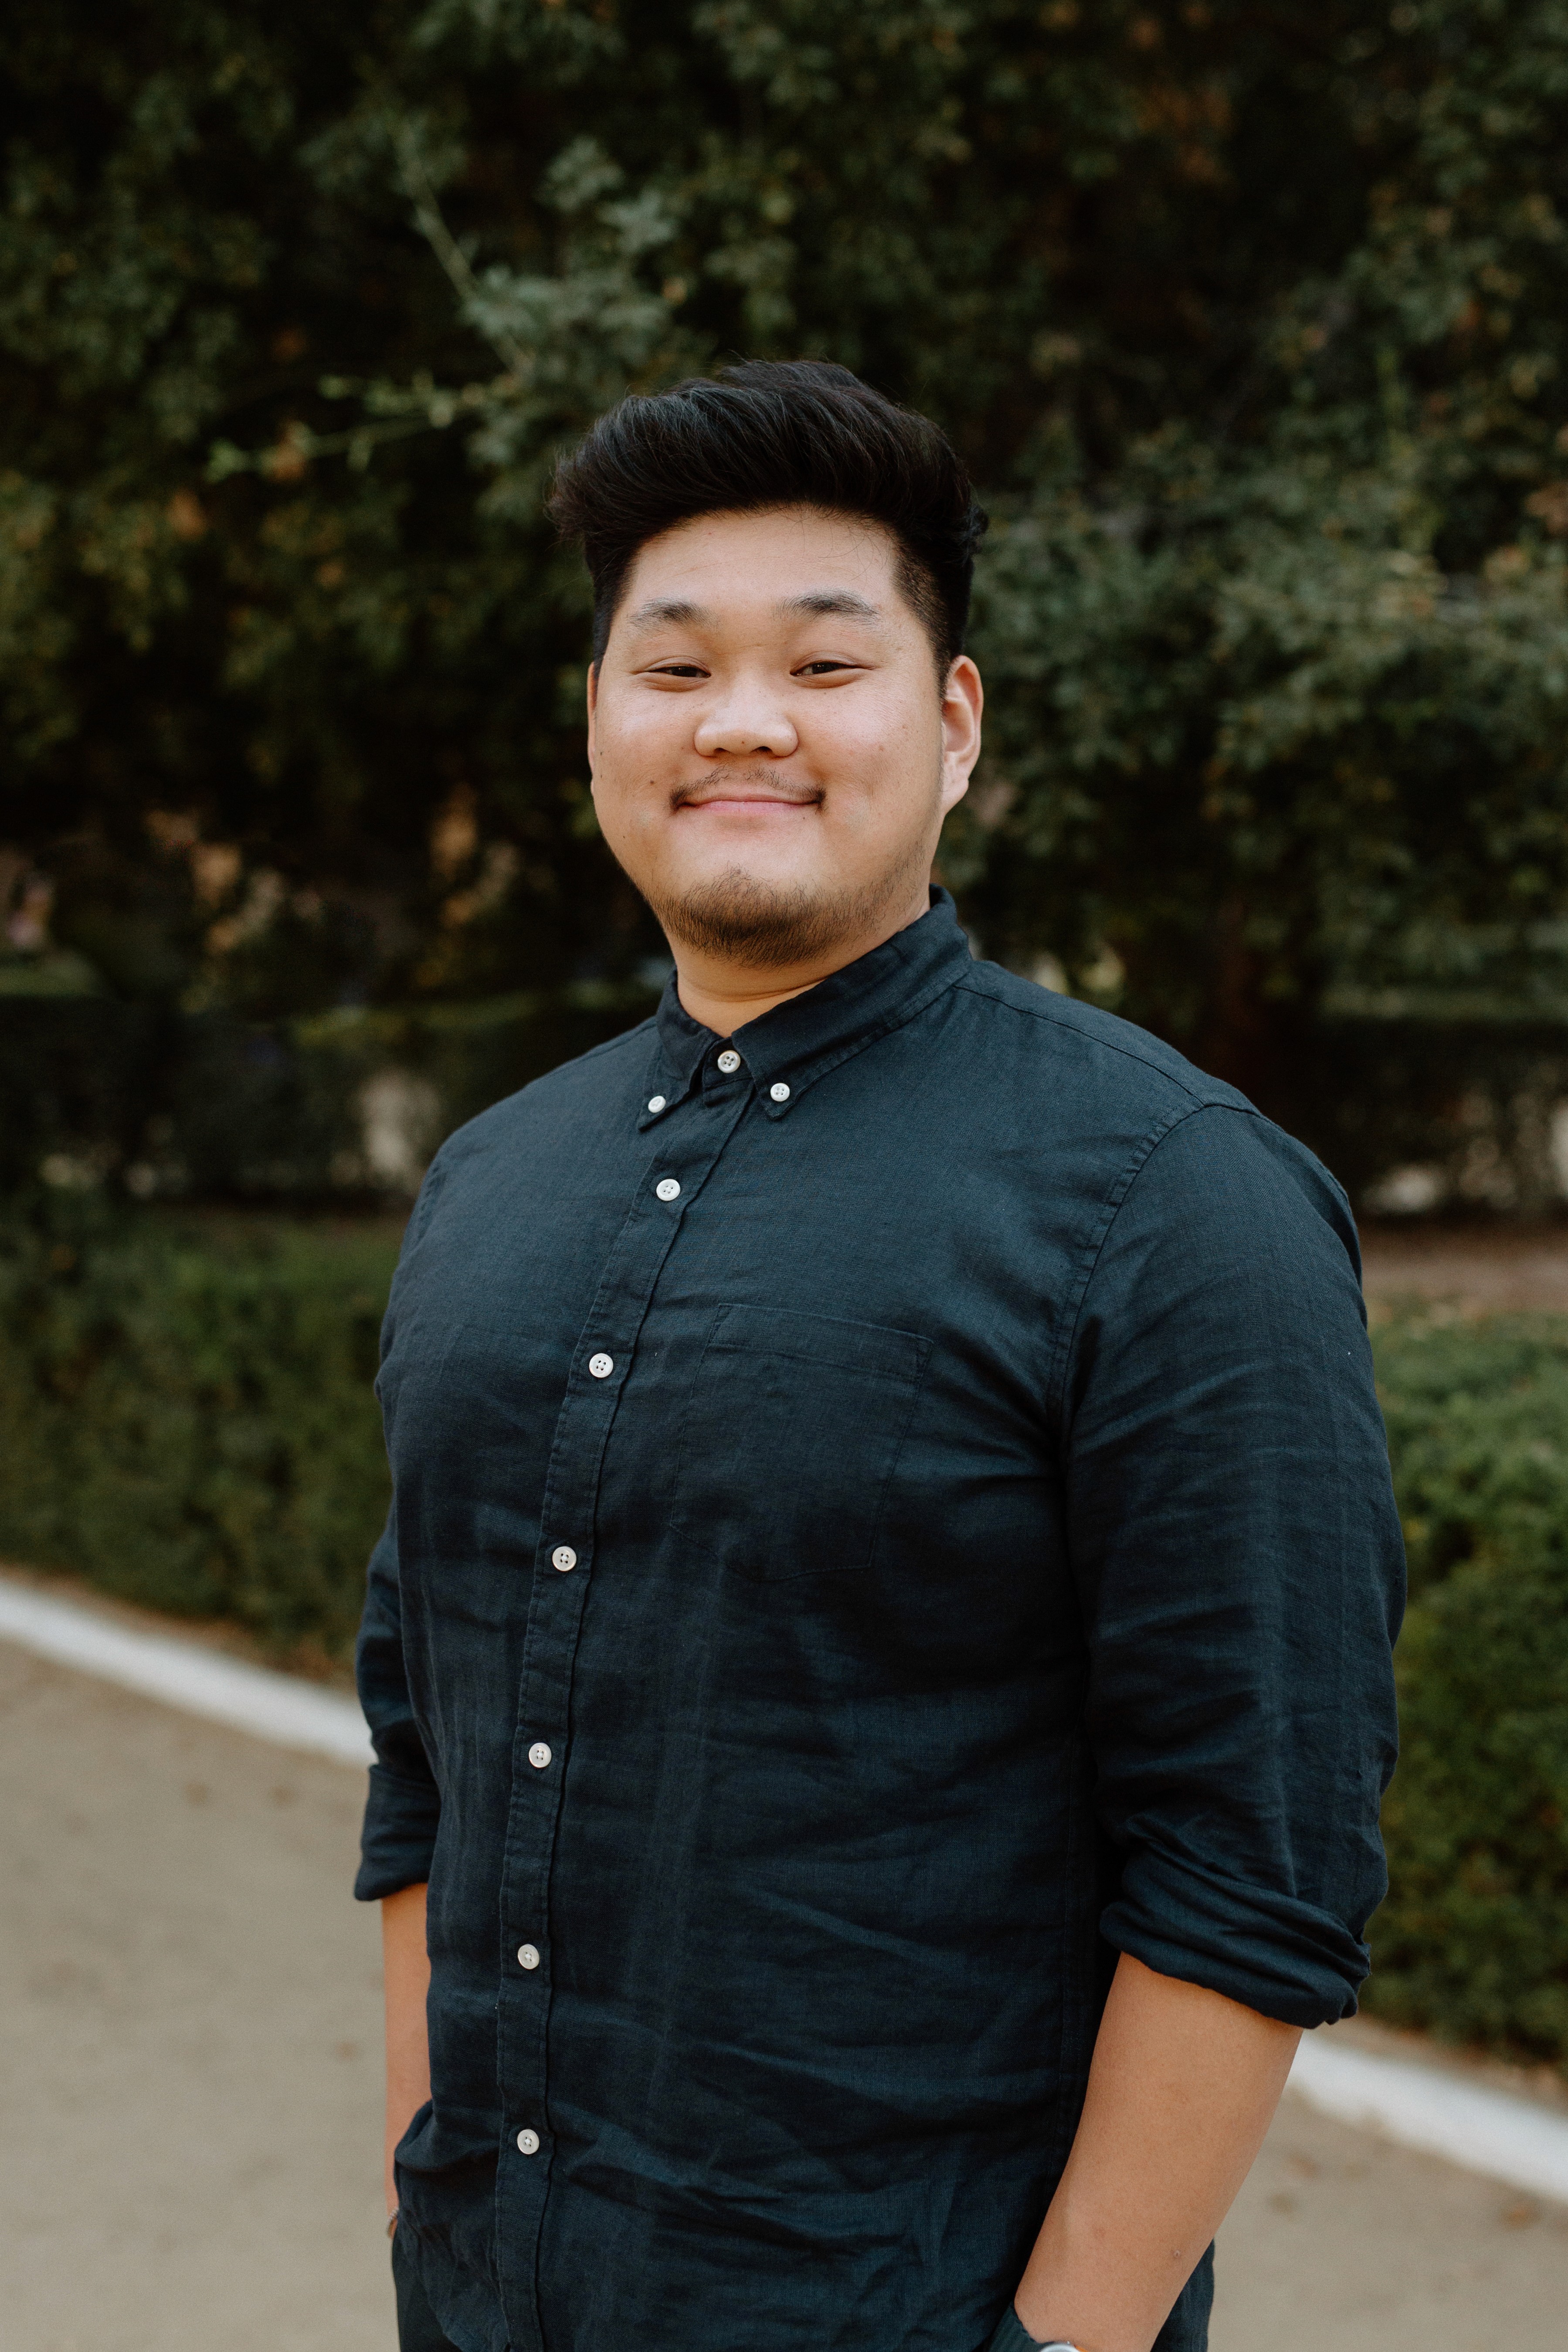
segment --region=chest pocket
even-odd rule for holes
[[[680,1539],[742,1578],[767,1583],[863,1570],[871,1559],[885,1501],[921,1384],[931,1343],[925,1338],[893,1328],[773,1308],[738,1305],[721,1307],[708,1333],[689,1394],[673,1519]]]

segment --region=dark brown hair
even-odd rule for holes
[[[629,394],[605,414],[557,467],[547,508],[564,540],[581,541],[595,589],[594,659],[601,660],[626,576],[639,548],[664,531],[705,514],[806,506],[875,520],[899,542],[899,587],[927,629],[942,678],[963,647],[975,549],[987,524],[962,463],[936,425],[865,385],[847,369],[824,362],[749,362],[651,395]]]

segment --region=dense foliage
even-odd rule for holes
[[[386,1475],[371,1384],[379,1316],[396,1247],[392,1226],[282,1225],[254,1220],[108,1222],[92,1201],[57,1200],[34,1224],[13,1223],[0,1253],[0,1421],[6,1432],[6,1475],[0,1486],[0,1557],[77,1572],[118,1596],[176,1613],[227,1617],[294,1664],[342,1663],[358,1620],[365,1559],[385,1510]],[[1376,1333],[1379,1378],[1412,1565],[1413,1602],[1398,1656],[1404,1754],[1384,1812],[1393,1891],[1371,1929],[1375,1960],[1367,2004],[1390,2020],[1568,2063],[1568,1322],[1510,1318],[1478,1325],[1415,1317]]]
[[[1073,984],[1167,1032],[1331,1143],[1330,1095],[1376,1096],[1366,1053],[1341,1053],[1331,1025],[1416,1010],[1470,1024],[1531,1013],[1546,1054],[1567,1012],[1568,0],[352,0],[336,11],[228,0],[13,10],[0,37],[5,193],[0,221],[0,833],[17,981],[268,1017],[633,977],[658,942],[593,835],[579,738],[584,586],[542,530],[538,496],[552,449],[617,391],[745,352],[828,352],[941,416],[970,457],[997,520],[981,578],[975,641],[992,684],[990,755],[947,862],[989,949],[1021,965],[1048,952]],[[1426,1108],[1454,1091],[1451,1055],[1419,1076]]]
[[[1411,1565],[1413,1602],[1398,1653],[1402,1758],[1384,1811],[1392,1892],[1372,1929],[1375,1960],[1368,2005],[1394,2022],[1435,2028],[1447,2038],[1568,2060],[1568,1323],[1542,1317],[1465,1325],[1417,1317],[1377,1335],[1379,1379]]]
[[[1380,1388],[1406,1546],[1412,1600],[1424,1602],[1454,1570],[1478,1564],[1542,1565],[1559,1554],[1568,1561],[1568,1323],[1554,1318],[1466,1320],[1412,1314],[1391,1322],[1375,1333]]]
[[[0,1484],[0,1556],[80,1573],[113,1595],[178,1614],[231,1618],[283,1658],[343,1660],[358,1619],[366,1559],[386,1509],[387,1475],[373,1387],[379,1326],[397,1244],[374,1225],[320,1230],[257,1224],[185,1228],[107,1223],[90,1208],[8,1228],[0,1249],[0,1423],[5,1430],[5,1476]]]

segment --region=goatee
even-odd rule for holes
[[[801,885],[784,887],[762,881],[737,867],[700,884],[676,899],[649,897],[649,906],[668,935],[691,949],[757,969],[783,968],[807,962],[839,941],[863,933],[885,905],[895,900],[904,877],[883,877],[873,887],[828,892]]]

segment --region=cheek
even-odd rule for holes
[[[601,709],[596,723],[595,747],[595,792],[598,796],[631,805],[647,793],[650,784],[663,783],[671,771],[683,773],[690,751],[689,715],[671,698],[637,713],[634,722],[624,712]]]
[[[868,704],[848,714],[811,746],[826,773],[837,779],[838,791],[831,796],[846,822],[873,817],[885,823],[898,807],[906,803],[912,821],[923,808],[940,768],[941,735],[935,725],[922,725],[907,709]]]

